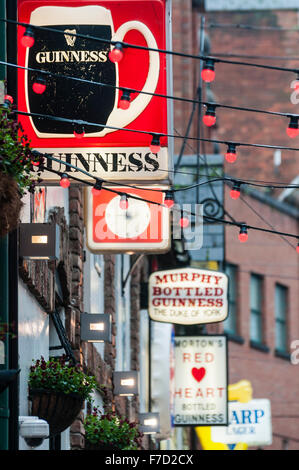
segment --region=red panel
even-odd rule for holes
[[[115,32],[120,26],[129,21],[140,21],[148,27],[154,36],[159,49],[165,49],[165,1],[161,0],[101,1],[84,0],[78,1],[69,0],[61,1],[56,0],[46,1],[18,0],[18,20],[29,24],[31,12],[41,6],[53,6],[76,7],[91,5],[103,6],[111,11],[114,28]],[[111,132],[101,137],[86,137],[80,140],[70,137],[38,137],[34,131],[29,118],[25,116],[19,118],[31,142],[31,146],[35,148],[109,147],[122,146],[128,147],[133,146],[137,147],[148,146],[151,140],[151,135],[122,131]],[[149,56],[148,51],[138,50],[130,48],[124,50],[124,57],[119,64],[119,85],[141,90],[144,85],[149,67]],[[167,133],[167,104],[165,98],[153,97],[142,113],[124,127],[130,129],[135,129],[148,132]],[[27,112],[25,89],[25,70],[18,69],[18,109]],[[167,94],[166,77],[166,59],[165,54],[159,54],[160,60],[160,71],[155,93]],[[134,30],[129,32],[124,36],[124,41],[129,43],[146,46],[146,41],[140,32]],[[19,27],[18,38],[18,64],[24,67],[26,49],[19,44],[24,31],[24,27]],[[70,80],[68,86],[69,91],[71,94],[74,82]],[[161,138],[161,145],[167,145],[167,138]],[[80,67],[76,68],[76,76],[80,76]],[[72,98],[76,101],[76,95]]]

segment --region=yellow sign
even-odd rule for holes
[[[244,403],[248,402],[252,400],[252,387],[250,382],[246,380],[242,380],[234,384],[228,385],[228,397],[229,401],[238,401]],[[211,426],[205,427],[196,427],[195,429],[198,437],[204,450],[230,450],[229,445],[222,443],[216,443],[212,441],[211,436]],[[234,450],[247,450],[248,446],[244,443],[236,443]]]

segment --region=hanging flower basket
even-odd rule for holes
[[[65,356],[58,358],[54,358],[47,361],[42,357],[34,362],[30,368],[29,381],[29,399],[31,402],[31,415],[36,416],[47,421],[50,428],[50,436],[53,436],[67,429],[74,421],[82,408],[85,399],[90,400],[92,391],[98,387],[95,378],[84,373],[81,366],[78,364],[74,365],[67,360]]]
[[[137,422],[130,422],[127,418],[123,418],[114,412],[104,414],[95,406],[91,414],[87,415],[84,421],[85,435],[85,450],[99,450],[106,451],[129,450],[138,450],[140,447],[143,435],[139,430],[139,426]]]
[[[13,230],[17,227],[19,222],[21,209],[23,205],[21,199],[21,195],[19,191],[18,185],[13,177],[0,171],[0,237],[3,237]]]
[[[4,236],[17,227],[19,221],[22,204],[21,198],[27,190],[33,191],[36,184],[40,182],[41,166],[43,161],[43,157],[33,154],[26,136],[21,126],[18,122],[12,106],[13,100],[10,96],[6,95],[4,100],[4,104],[0,105],[0,237]],[[38,165],[39,167],[36,172],[32,172],[34,165]]]
[[[53,436],[62,432],[70,426],[74,422],[83,406],[84,400],[79,394],[68,394],[47,390],[29,390],[29,398],[32,402],[31,411],[31,416],[36,416],[47,421],[50,429],[50,436]]]

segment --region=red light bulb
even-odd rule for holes
[[[240,191],[238,190],[232,189],[230,192],[230,194],[231,198],[235,200],[239,198],[240,194]]]
[[[180,225],[182,228],[186,228],[189,224],[189,219],[186,217],[181,217],[180,221]]]
[[[91,191],[93,195],[94,196],[99,196],[102,188],[102,182],[98,180],[95,184]]]
[[[114,48],[114,49],[110,51],[108,55],[111,62],[116,63],[120,62],[122,59],[124,54],[123,53],[123,49],[122,44],[118,43],[117,43]]]
[[[10,103],[11,104],[13,104],[14,101],[12,97],[13,96],[7,95],[4,96],[4,101],[6,101]]]
[[[214,62],[213,60],[207,60],[205,63],[201,73],[201,76],[204,81],[208,83],[212,82],[215,79]]]
[[[22,38],[21,39],[21,43],[23,47],[29,47],[29,48],[33,46],[35,41],[34,37],[34,33],[32,29],[29,27],[27,27],[25,32]]]
[[[225,155],[225,157],[226,161],[230,163],[234,163],[235,162],[237,158],[236,149],[234,144],[229,144],[228,147],[227,151]]]
[[[164,205],[168,208],[169,208],[169,209],[173,207],[174,203],[173,197],[171,192],[167,191],[169,192],[166,192],[164,201]]]
[[[299,133],[298,118],[293,116],[291,116],[289,125],[286,130],[287,135],[291,138],[296,138]]]
[[[67,175],[63,174],[60,181],[60,186],[64,188],[68,188],[70,185],[70,181]]]
[[[31,159],[31,164],[34,166],[39,166],[40,163],[35,161],[32,161]]]
[[[213,126],[216,122],[216,116],[214,116],[206,114],[206,115],[203,116],[203,123],[207,126],[209,127]]]
[[[239,241],[243,243],[247,241],[248,239],[248,235],[246,226],[242,226],[240,229],[240,232],[238,238],[239,236]]]
[[[128,204],[127,195],[125,194],[123,194],[120,199],[119,205],[121,209],[126,210],[128,209]]]
[[[239,183],[235,183],[232,188],[230,192],[230,194],[231,198],[235,200],[239,198],[240,194],[240,185]]]
[[[84,130],[80,131],[74,131],[74,137],[79,140],[83,138],[85,134]]]
[[[44,79],[40,78],[39,78],[34,82],[32,87],[34,92],[37,94],[43,94],[46,89],[46,83]]]
[[[156,135],[154,135],[152,140],[150,146],[149,146],[152,153],[158,153],[161,149],[160,141],[160,137]]]
[[[299,255],[299,241],[296,248],[296,251]]]
[[[130,106],[130,101],[131,97],[130,96],[130,92],[126,90],[124,90],[119,102],[119,108],[123,109],[124,110],[128,109]]]
[[[293,138],[297,137],[299,133],[299,129],[290,128],[288,127],[286,131],[288,136],[291,138]]]
[[[130,101],[126,100],[121,98],[119,104],[119,108],[120,108],[124,110],[128,109],[130,106]]]

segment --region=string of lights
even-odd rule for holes
[[[203,119],[204,124],[208,126],[214,125],[216,121],[216,108],[221,108],[242,111],[252,112],[285,117],[299,119],[299,114],[295,113],[271,111],[256,108],[252,108],[228,105],[216,102],[203,101],[171,95],[149,92],[137,89],[120,86],[102,82],[89,80],[78,77],[67,75],[63,75],[56,73],[35,68],[22,66],[17,64],[9,63],[4,61],[0,61],[0,64],[3,65],[28,71],[35,72],[38,74],[48,76],[46,77],[61,78],[77,81],[94,85],[117,89],[121,90],[125,94],[126,98],[120,101],[119,105],[125,109],[129,107],[131,98],[130,94],[142,94],[183,102],[198,104],[207,107],[207,111]],[[46,88],[46,84],[40,80],[33,83],[33,88],[36,93],[42,94]]]
[[[238,65],[261,68],[272,70],[282,71],[295,73],[299,74],[299,69],[295,68],[289,68],[253,63],[234,61],[219,58],[219,57],[201,55],[189,54],[165,49],[153,48],[129,43],[122,41],[118,41],[86,35],[71,32],[67,34],[72,36],[99,42],[114,45],[116,50],[119,51],[115,55],[115,61],[113,58],[113,54],[109,56],[113,61],[117,62],[122,59],[123,55],[122,48],[132,48],[142,50],[150,51],[193,59],[205,61],[205,65],[202,71],[202,76],[205,81],[211,81],[215,78],[214,63],[219,62],[234,65]],[[23,38],[29,38],[29,40],[23,41],[24,47],[31,47],[34,43],[34,30],[42,30],[60,34],[64,34],[64,32],[58,29],[44,26],[39,26],[22,22],[0,18],[0,21],[17,25],[22,26],[26,28]],[[209,76],[209,80],[205,80],[205,76]]]
[[[239,238],[240,242],[246,242],[248,238],[248,230],[254,230],[278,235],[293,238],[295,238],[298,242],[296,249],[299,253],[299,234],[297,235],[250,225],[243,222],[230,221],[215,217],[202,215],[203,219],[210,222],[230,225],[238,227],[240,229]],[[99,192],[103,189],[110,191],[120,196],[121,200],[124,204],[120,204],[121,208],[126,209],[128,208],[128,199],[130,198],[164,207],[178,211],[182,214],[197,217],[197,214],[190,211],[187,211],[176,208],[174,204],[170,206],[154,201],[143,198],[121,191],[105,187],[105,188],[102,187],[102,181],[98,180],[94,183],[87,181],[81,179],[81,183],[92,185],[95,190]],[[61,172],[58,172],[49,167],[44,167],[46,170],[61,174],[63,178],[67,179],[68,183],[66,184],[62,184],[62,187],[66,188],[70,186],[69,178],[80,181],[80,178],[76,177],[73,178],[73,175],[67,175]],[[67,162],[60,161],[67,167],[74,168],[88,176],[92,179],[96,179],[93,176],[84,170],[77,167]],[[44,155],[39,152],[41,157],[47,158],[47,154]],[[184,218],[182,215],[181,222]],[[182,228],[184,227],[180,221]],[[43,168],[41,165],[41,171]]]
[[[186,137],[167,133],[157,133],[159,132],[141,130],[128,128],[123,128],[92,122],[81,120],[70,119],[38,113],[31,113],[19,110],[14,110],[14,112],[21,115],[53,120],[61,122],[66,122],[70,123],[74,126],[84,127],[85,126],[89,126],[112,129],[113,130],[119,130],[127,132],[132,132],[150,135],[152,136],[152,141],[150,145],[156,151],[152,153],[156,153],[161,149],[160,144],[160,138],[163,137],[183,139]],[[258,148],[275,149],[291,151],[299,151],[299,148],[283,146],[263,144],[239,142],[227,140],[220,140],[200,138],[188,136],[187,139],[193,141],[198,141],[222,144],[229,146],[225,155],[226,160],[231,163],[237,159],[236,147],[247,147]],[[82,132],[79,136],[82,137]]]
[[[272,224],[271,224],[252,207],[240,194],[240,188],[233,187],[230,194],[233,199],[238,199],[240,196],[240,200],[246,204],[248,208],[258,216],[263,222],[274,230],[275,230]],[[297,252],[299,252],[299,249],[297,245],[297,247],[293,247],[293,246],[289,241],[289,240],[282,236],[281,235],[281,239],[292,248],[296,248]],[[187,143],[188,146],[192,152],[196,151]],[[231,219],[232,220],[236,220],[231,216],[229,215],[226,210],[226,215],[228,215]],[[207,167],[206,160],[204,157],[203,161],[205,166]],[[220,178],[222,176],[218,174],[217,175],[217,171],[214,171],[216,175]],[[201,154],[199,157],[202,159]]]
[[[222,181],[226,181],[231,183],[235,186],[236,184],[240,188],[241,185],[246,185],[267,188],[278,188],[282,189],[287,188],[299,188],[299,184],[292,184],[286,185],[281,183],[271,184],[242,180],[238,178],[226,176],[218,176],[215,178],[210,179],[207,181],[194,183],[194,184],[182,187],[176,188],[173,187],[167,190],[173,193],[193,189],[199,186],[213,182]],[[64,161],[56,158],[49,154],[42,154],[35,150],[31,153],[37,157],[37,158],[44,157],[53,161],[60,164],[64,164]],[[103,183],[115,185],[119,185],[119,183],[103,179],[99,180]],[[122,185],[133,189],[137,187],[130,184],[122,183]],[[78,167],[69,163],[70,167],[76,170]],[[91,176],[88,172],[84,170],[85,175]],[[149,188],[150,191],[161,191],[151,188]]]
[[[257,26],[248,24],[228,23],[209,23],[205,26],[210,29],[217,29],[215,28],[224,29],[229,29],[233,28],[238,29],[242,29],[258,31],[269,31],[290,32],[299,32],[299,28],[287,28],[276,26]]]

